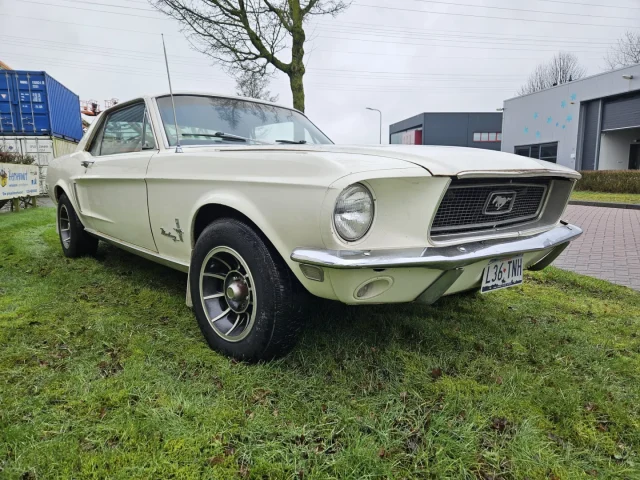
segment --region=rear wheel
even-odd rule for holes
[[[88,254],[92,255],[96,253],[98,246],[98,239],[92,236],[86,232],[71,203],[66,194],[62,194],[59,198],[58,202],[57,217],[59,235],[63,252],[65,256],[73,258]]]
[[[249,361],[268,359],[284,355],[293,348],[303,327],[303,296],[302,287],[273,247],[258,233],[245,223],[234,219],[219,219],[206,228],[197,241],[190,269],[190,288],[196,317],[201,330],[211,348],[231,357]]]

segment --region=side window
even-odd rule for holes
[[[136,152],[141,151],[143,146],[143,139],[145,135],[145,107],[144,103],[139,103],[112,113],[107,119],[101,137],[99,156]],[[151,132],[148,134],[153,138]]]

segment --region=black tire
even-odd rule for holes
[[[212,222],[198,238],[190,265],[190,289],[195,315],[202,333],[211,348],[233,358],[252,362],[271,359],[286,355],[295,345],[304,326],[304,306],[306,297],[303,288],[273,246],[261,234],[245,223],[236,219],[224,218]],[[244,301],[247,305],[247,312],[237,313],[231,308],[235,300],[229,296],[230,283],[247,281]],[[226,310],[231,309],[230,313],[216,322],[211,317]],[[247,329],[231,332],[229,326],[234,322]],[[212,292],[222,298],[206,299]],[[205,273],[216,271],[218,264],[222,273]],[[242,259],[237,261],[236,254]],[[246,270],[242,265],[243,261],[246,265]]]
[[[59,236],[63,252],[66,257],[73,258],[79,257],[83,255],[94,255],[97,251],[99,240],[86,232],[84,227],[77,215],[74,208],[66,194],[61,194],[58,200],[57,217]]]

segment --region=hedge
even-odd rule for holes
[[[610,193],[629,193],[640,194],[640,171],[636,170],[609,170],[605,171],[581,171],[582,178],[577,183],[575,190],[584,191],[592,191]]]
[[[24,164],[29,165],[35,163],[35,158],[32,156],[19,153],[9,152],[0,151],[0,163],[11,164]]]

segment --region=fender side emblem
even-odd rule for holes
[[[172,229],[178,234],[177,238],[172,232],[166,230],[162,227],[160,227],[160,232],[161,234],[170,238],[175,242],[184,242],[183,237],[184,231],[181,229],[180,224],[178,219],[175,219],[175,223],[176,227]]]

